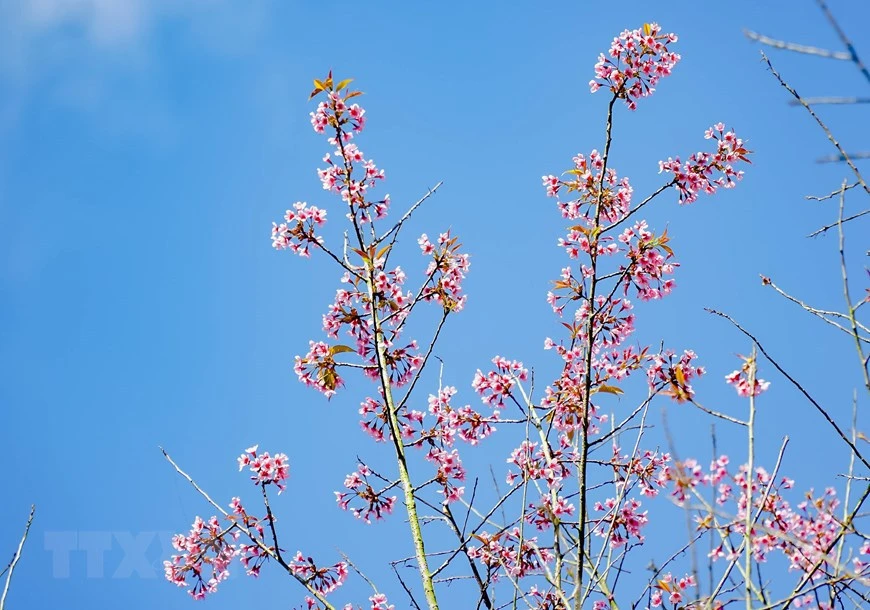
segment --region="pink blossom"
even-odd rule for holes
[[[307,585],[324,595],[331,593],[345,582],[348,575],[348,567],[346,563],[341,562],[328,567],[318,567],[311,557],[306,557],[298,550],[293,560],[288,563],[291,572],[296,576],[304,580]]]
[[[680,55],[669,51],[667,44],[677,42],[677,36],[673,34],[662,34],[659,24],[652,23],[635,30],[625,30],[618,37],[614,38],[608,55],[601,54],[595,66],[595,79],[590,82],[590,89],[593,94],[603,86],[608,86],[610,91],[618,98],[622,98],[630,110],[635,110],[637,99],[651,95],[655,90],[655,86],[660,79],[670,74],[673,68],[680,59]]]
[[[373,473],[365,464],[359,464],[356,471],[346,476],[344,486],[349,492],[335,492],[337,503],[342,510],[350,510],[355,517],[362,520],[367,524],[371,524],[372,516],[377,520],[383,519],[385,515],[391,514],[397,500],[396,496],[386,495],[390,487],[376,491],[369,481],[369,476]],[[357,506],[351,506],[351,502],[357,504]]]
[[[758,396],[769,388],[770,383],[762,379],[756,378],[756,362],[754,357],[747,357],[741,356],[743,364],[740,370],[736,370],[725,377],[727,383],[734,386],[739,396],[743,397]]]
[[[519,361],[509,361],[497,355],[492,361],[495,366],[495,370],[485,374],[478,370],[471,385],[480,395],[483,402],[496,407],[503,407],[505,398],[511,396],[511,390],[516,382],[526,380],[528,372]]]
[[[734,170],[734,164],[741,161],[749,162],[748,155],[752,152],[745,148],[743,140],[736,137],[733,131],[724,132],[724,124],[720,123],[705,132],[705,138],[717,140],[717,151],[713,153],[700,152],[692,154],[686,162],[682,163],[678,157],[659,162],[660,172],[674,174],[673,182],[679,193],[679,204],[690,204],[697,200],[698,194],[702,193],[713,194],[720,188],[733,188],[743,176],[743,171]]]
[[[164,561],[165,577],[171,582],[180,587],[188,586],[187,578],[193,579],[193,585],[188,592],[196,599],[203,599],[208,594],[216,592],[218,585],[230,576],[229,565],[238,552],[230,532],[232,528],[222,529],[216,516],[206,521],[197,516],[188,535],[178,534],[172,538],[172,545],[180,554],[171,556],[171,560]]]
[[[270,484],[277,485],[280,494],[285,488],[284,482],[289,478],[289,466],[288,457],[282,453],[271,456],[267,451],[258,455],[256,445],[245,451],[238,459],[240,472],[246,465],[253,474],[251,479],[255,484],[264,486]]]

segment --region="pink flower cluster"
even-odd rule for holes
[[[717,149],[715,153],[700,152],[692,154],[686,162],[682,163],[678,157],[659,162],[660,172],[674,174],[673,182],[679,193],[679,204],[689,204],[696,201],[699,193],[713,194],[720,188],[732,188],[743,176],[743,171],[734,170],[734,164],[741,161],[750,162],[747,155],[752,152],[745,148],[743,140],[737,137],[733,131],[725,132],[725,124],[719,123],[705,131],[705,138],[717,140]]]
[[[587,224],[570,228],[576,233],[569,234],[568,242],[578,242],[579,249],[588,252],[588,239],[584,242],[577,231],[588,235],[588,230],[593,224],[594,214],[589,213],[590,208],[596,207],[600,209],[600,218],[609,222],[614,222],[626,216],[630,208],[633,191],[627,177],[619,178],[615,170],[611,168],[604,169],[604,159],[597,150],[593,150],[588,157],[578,153],[573,159],[573,168],[565,172],[572,177],[567,180],[561,180],[552,175],[541,176],[548,197],[558,198],[557,206],[564,218],[572,220],[581,219]],[[568,201],[562,201],[558,196],[563,189],[567,194],[578,193],[577,197]],[[576,259],[577,249],[568,247],[567,242],[559,245],[565,247],[571,257]]]
[[[729,385],[733,385],[739,396],[743,397],[758,396],[769,388],[770,382],[757,378],[754,371],[755,363],[754,359],[746,357],[742,357],[744,362],[742,368],[731,373],[725,376],[726,381]]]
[[[634,371],[640,368],[647,359],[648,346],[638,350],[635,346],[630,345],[625,348],[604,350],[597,353],[593,356],[592,367],[595,373],[594,385],[597,389],[611,381],[621,381],[625,379]]]
[[[542,531],[551,528],[555,522],[565,516],[572,516],[576,507],[562,496],[552,497],[546,494],[541,496],[538,504],[529,504],[530,511],[526,513],[525,518],[527,522]]]
[[[667,453],[661,454],[655,451],[645,450],[631,456],[622,453],[619,445],[614,445],[610,464],[614,472],[614,479],[618,481],[626,481],[633,477],[640,488],[640,494],[647,497],[654,497],[658,495],[659,489],[665,486],[666,482],[663,478],[664,469],[671,461],[671,456]]]
[[[772,551],[779,551],[788,559],[791,569],[806,573],[818,568],[818,575],[835,569],[836,557],[831,554],[842,530],[841,517],[837,515],[840,504],[834,489],[828,488],[818,497],[811,491],[805,494],[805,499],[793,507],[782,494],[793,487],[793,480],[783,477],[777,483],[764,468],[756,467],[751,473],[746,465],[740,465],[734,473],[730,472],[728,456],[721,456],[711,463],[709,471],[705,473],[696,460],[690,459],[665,466],[660,479],[673,486],[672,496],[681,504],[685,504],[695,489],[700,486],[714,486],[717,492],[716,503],[723,507],[734,504],[733,517],[720,517],[716,519],[714,514],[699,514],[696,518],[699,530],[718,529],[721,535],[716,538],[720,543],[708,554],[714,561],[722,557],[729,561],[739,556],[738,551],[729,541],[728,534],[744,535],[747,512],[753,517],[753,526],[750,532],[751,548],[755,562],[765,562]],[[866,554],[870,548],[865,544],[859,552]],[[862,570],[867,567],[860,561],[856,566]],[[716,515],[729,513],[724,509]]]
[[[272,239],[273,247],[278,250],[287,249],[304,257],[310,257],[309,245],[318,245],[322,243],[323,239],[315,234],[315,225],[323,225],[326,221],[326,211],[313,206],[309,206],[304,202],[296,202],[291,210],[287,210],[285,214],[285,221],[280,224],[273,223],[272,232]]]
[[[336,363],[334,356],[342,351],[323,342],[309,341],[309,351],[304,357],[296,356],[294,371],[301,382],[310,387],[314,387],[321,392],[328,398],[332,397],[338,388],[344,385],[344,381],[336,370]]]
[[[497,355],[492,361],[496,369],[485,374],[478,369],[471,385],[481,396],[482,401],[486,404],[499,408],[503,407],[505,399],[511,397],[511,390],[517,381],[526,381],[529,372],[523,367],[522,362],[508,360]]]
[[[548,458],[543,448],[538,448],[538,444],[524,439],[518,448],[514,449],[511,456],[505,461],[519,468],[519,473],[509,472],[506,478],[508,485],[515,485],[518,478],[520,482],[533,481],[545,481],[549,490],[555,490],[559,488],[563,479],[569,476],[569,470],[561,459],[562,455],[559,451],[551,451]]]
[[[377,167],[373,160],[364,158],[363,153],[356,144],[348,142],[350,133],[343,133],[341,137],[330,138],[329,142],[335,145],[336,163],[328,152],[322,159],[327,164],[326,168],[317,170],[323,189],[339,194],[344,202],[356,210],[361,225],[372,221],[372,212],[376,219],[384,218],[387,214],[390,202],[389,194],[379,201],[369,201],[366,197],[368,190],[375,187],[378,181],[385,179],[385,171]],[[357,179],[352,176],[355,167],[362,167],[362,176]]]
[[[386,493],[389,488],[376,491],[369,482],[369,477],[373,472],[364,464],[359,464],[356,471],[346,476],[344,486],[350,492],[335,492],[337,503],[342,510],[350,510],[355,517],[370,525],[372,516],[377,520],[383,519],[384,515],[391,514],[397,500],[396,496],[387,496]],[[361,506],[355,507],[350,507],[351,502],[360,501]]]
[[[438,493],[444,496],[443,502],[447,504],[459,500],[464,492],[464,487],[455,485],[456,481],[461,482],[465,480],[466,473],[456,449],[449,451],[435,447],[431,447],[425,458],[437,466],[435,482],[441,486]]]
[[[377,442],[385,442],[390,435],[390,431],[388,425],[387,416],[383,402],[368,397],[362,402],[358,412],[364,418],[359,421],[362,429]]]
[[[350,215],[356,217],[360,223],[371,222],[372,218],[383,218],[386,214],[390,203],[389,194],[380,200],[370,201],[366,196],[368,190],[385,177],[383,169],[378,169],[372,160],[365,158],[362,152],[352,140],[354,136],[362,131],[365,125],[365,110],[357,104],[349,104],[348,100],[362,93],[348,89],[349,80],[334,85],[331,74],[325,81],[316,81],[313,97],[325,91],[327,99],[319,103],[315,111],[311,113],[311,124],[316,133],[325,133],[329,128],[335,135],[328,138],[328,142],[335,147],[335,162],[328,152],[323,159],[328,167],[318,170],[318,175],[325,190],[337,193],[350,208]],[[354,175],[358,167],[362,175]]]
[[[628,249],[626,255],[630,263],[624,270],[624,289],[626,294],[632,285],[636,290],[638,298],[644,301],[660,299],[670,293],[675,285],[675,281],[665,276],[672,275],[677,264],[668,262],[673,256],[673,252],[668,245],[667,229],[662,235],[658,236],[649,231],[646,221],[639,221],[632,227],[626,228],[618,238]]]
[[[662,471],[660,477],[660,481],[664,484],[673,483],[673,488],[671,495],[679,505],[684,505],[688,500],[693,490],[700,485],[708,484],[711,479],[704,474],[702,466],[694,459],[691,458],[684,461],[675,461],[665,467]]]
[[[408,382],[423,360],[418,353],[416,340],[402,346],[394,346],[401,334],[401,328],[414,302],[411,293],[402,291],[406,276],[400,267],[385,271],[378,266],[383,264],[383,257],[373,261],[376,267],[373,280],[373,295],[369,295],[366,287],[360,278],[345,274],[341,280],[351,288],[337,290],[334,302],[323,317],[323,328],[329,337],[337,337],[343,328],[355,341],[356,349],[341,345],[329,347],[324,343],[312,343],[312,349],[306,357],[297,360],[297,374],[303,382],[320,390],[328,396],[332,396],[343,381],[335,370],[337,364],[334,359],[336,354],[355,351],[367,361],[364,371],[372,380],[378,380],[374,331],[371,318],[373,301],[381,319],[382,329],[386,331],[383,340],[387,349],[385,355],[391,379],[399,387]]]
[[[592,336],[591,340],[593,353],[598,353],[602,350],[607,350],[620,346],[635,330],[635,316],[632,312],[633,306],[630,300],[623,298],[609,298],[604,295],[600,295],[596,297],[594,307],[587,298],[575,313],[575,325],[574,329],[575,336],[585,340],[589,340],[589,319],[592,318]]]
[[[493,433],[495,429],[492,425],[499,420],[499,412],[495,409],[491,417],[485,417],[475,411],[468,405],[458,408],[451,407],[450,401],[456,393],[456,388],[451,386],[443,387],[438,395],[430,395],[428,401],[429,413],[436,418],[436,424],[431,436],[438,438],[447,445],[452,445],[456,436],[473,446]]]
[[[675,579],[670,571],[655,583],[651,596],[651,607],[657,608],[662,606],[665,596],[667,596],[667,601],[676,607],[684,601],[684,593],[688,588],[696,586],[696,580],[694,576],[690,575],[685,575],[679,579]]]
[[[647,511],[640,512],[641,502],[634,498],[620,498],[611,497],[602,502],[595,502],[595,510],[606,514],[596,521],[594,530],[597,535],[608,539],[611,547],[616,548],[626,545],[632,536],[639,542],[645,541],[641,531],[648,523]]]
[[[282,483],[289,478],[289,464],[288,457],[282,453],[272,456],[267,452],[257,454],[258,445],[256,445],[247,449],[238,459],[240,471],[247,466],[253,474],[251,479],[255,484],[264,486],[272,483],[277,486],[280,494],[287,487]]]
[[[343,97],[340,93],[343,87],[336,91],[332,91],[327,94],[328,101],[319,103],[315,112],[310,113],[312,127],[316,133],[325,133],[327,126],[336,127],[350,125],[352,131],[357,133],[362,131],[365,125],[365,110],[356,104],[348,105],[347,100],[360,94],[348,91]],[[326,83],[322,83],[321,89],[314,92],[313,96],[326,89]],[[332,80],[331,72],[326,82],[328,83]]]
[[[607,86],[616,97],[623,99],[630,110],[635,110],[637,100],[655,92],[655,86],[660,79],[671,74],[672,69],[680,59],[680,55],[669,51],[667,44],[675,43],[678,39],[674,33],[662,34],[660,25],[653,23],[634,30],[626,30],[613,39],[608,55],[601,53],[595,67],[595,78],[589,84],[593,93],[603,86]]]
[[[536,537],[524,537],[518,527],[491,535],[485,532],[472,537],[481,542],[480,546],[469,547],[468,554],[469,558],[479,560],[493,571],[493,579],[497,578],[499,571],[504,571],[513,578],[519,578],[542,572],[544,564],[553,562],[554,556],[551,548],[538,546]]]
[[[648,381],[651,389],[668,388],[661,393],[672,397],[677,403],[693,399],[694,392],[690,383],[694,378],[704,375],[706,371],[704,367],[698,366],[693,362],[698,358],[694,351],[686,349],[678,359],[675,352],[668,350],[659,354],[655,354],[650,357],[650,364],[647,370]]]
[[[238,524],[253,534],[256,533],[260,541],[265,547],[263,521],[268,521],[268,516],[262,520],[248,513],[242,504],[240,498],[234,497],[229,505],[233,513],[226,518],[231,521]],[[260,544],[243,544],[238,544],[238,555],[247,575],[258,578],[262,565],[269,559],[269,555]]]
[[[341,562],[328,567],[318,567],[311,557],[305,557],[302,552],[298,551],[293,560],[288,564],[291,572],[319,593],[326,595],[332,592],[344,583],[348,575],[348,564]]]
[[[552,589],[542,593],[534,584],[529,590],[526,595],[534,604],[531,608],[535,610],[566,610],[566,607],[561,596]],[[594,610],[598,610],[597,606]]]
[[[462,283],[470,267],[469,255],[459,253],[460,245],[456,237],[452,237],[449,231],[439,235],[438,241],[434,245],[424,233],[418,240],[422,253],[433,257],[426,270],[426,274],[430,280],[422,292],[421,298],[426,301],[435,301],[447,311],[457,312],[462,310],[467,299],[467,295],[462,294]]]
[[[168,580],[180,587],[188,586],[187,577],[193,578],[193,585],[189,592],[196,600],[204,599],[207,594],[216,592],[218,584],[229,577],[229,565],[237,553],[236,546],[230,542],[239,536],[237,532],[230,533],[232,526],[226,529],[221,528],[217,518],[213,516],[207,522],[197,516],[188,535],[179,534],[172,537],[172,546],[182,554],[172,556],[170,560],[164,561],[165,575]]]

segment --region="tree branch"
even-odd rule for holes
[[[21,556],[24,544],[25,544],[35,513],[35,505],[32,505],[28,519],[26,523],[24,531],[16,551],[11,561],[5,571],[7,571],[7,576],[3,591],[0,597],[0,610],[4,609],[14,570]]]

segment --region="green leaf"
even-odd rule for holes
[[[338,83],[336,87],[336,91],[340,91],[348,86],[353,80],[354,79],[345,79]]]

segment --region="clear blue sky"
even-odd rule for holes
[[[628,1],[616,11],[581,2],[366,3],[225,2],[11,0],[0,4],[0,434],[7,461],[0,507],[0,557],[12,552],[31,501],[38,514],[10,596],[11,608],[190,608],[194,602],[161,579],[169,532],[186,530],[195,514],[212,513],[163,460],[156,446],[163,445],[220,501],[254,490],[234,466],[239,451],[253,444],[290,455],[293,484],[276,503],[287,546],[330,559],[339,546],[371,570],[388,593],[398,588],[377,566],[388,554],[379,540],[393,525],[363,526],[335,506],[333,494],[360,453],[376,459],[378,452],[358,430],[356,412],[362,387],[327,402],[296,382],[291,363],[320,332],[320,319],[337,286],[334,268],[270,250],[269,224],[297,199],[336,209],[313,173],[327,147],[308,125],[310,80],[331,69],[362,87],[370,125],[360,146],[388,171],[386,187],[398,209],[442,179],[446,185],[415,219],[410,235],[452,227],[472,255],[468,310],[450,324],[438,354],[446,363],[445,376],[470,403],[472,373],[497,353],[540,367],[553,366],[542,340],[557,331],[544,294],[564,261],[555,245],[562,223],[540,185],[540,175],[565,170],[573,154],[602,146],[605,95],[587,93],[594,62],[616,33],[652,20],[679,34],[683,62],[635,114],[618,109],[613,163],[641,195],[658,186],[657,160],[701,149],[703,129],[722,119],[748,139],[755,159],[740,187],[684,209],[665,201],[648,216],[656,227],[668,226],[681,265],[673,297],[637,310],[643,339],[696,349],[711,375],[696,387],[705,403],[734,413],[743,406],[722,380],[749,344],[703,306],[727,310],[755,332],[832,412],[847,420],[858,369],[851,344],[759,285],[759,271],[823,308],[841,306],[834,238],[808,240],[803,236],[835,218],[834,206],[804,202],[804,195],[830,193],[847,174],[842,166],[814,164],[814,158],[832,152],[823,136],[759,63],[759,47],[741,36],[744,27],[800,42],[837,48],[837,41],[811,0],[653,3]],[[804,400],[767,366],[761,375],[774,383],[761,404],[761,460],[771,465],[783,434],[793,437],[785,468],[800,488],[821,487],[845,467],[845,454]],[[847,63],[771,52],[776,67],[805,95],[867,95],[867,82]],[[236,576],[207,607],[289,607],[303,598],[297,585],[272,572],[257,583]],[[709,456],[708,420],[682,407],[667,406],[681,455]],[[863,106],[821,109],[848,149],[866,149],[870,129]],[[53,567],[50,545],[75,535],[79,547],[100,544],[108,534],[111,547],[89,577],[85,552],[72,553],[66,577]],[[831,5],[869,60],[869,5],[841,0]],[[116,578],[129,537],[138,538],[154,571]],[[852,226],[854,253],[864,252],[867,223]]]

